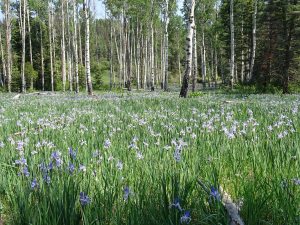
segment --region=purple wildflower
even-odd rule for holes
[[[30,173],[29,174],[28,168],[29,167],[25,166],[22,171],[22,174],[26,176],[27,177],[29,177]]]
[[[300,185],[300,179],[299,178],[296,178],[292,179],[295,185],[298,185],[296,186]]]
[[[33,190],[37,188],[38,188],[38,183],[36,178],[35,177],[31,183],[31,189],[33,189]]]
[[[17,144],[17,150],[22,151],[24,147],[24,144],[26,144],[22,141],[18,141]]]
[[[106,139],[104,143],[104,148],[108,149],[111,145],[111,141],[108,139]]]
[[[180,222],[183,223],[188,223],[186,224],[190,223],[191,219],[190,211],[185,211],[182,217],[180,218]]]
[[[127,185],[124,189],[124,196],[123,194],[124,201],[127,201],[131,193],[131,191]]]
[[[49,175],[47,174],[46,173],[43,177],[44,182],[48,184],[49,185],[51,181],[51,179]]]
[[[91,200],[84,192],[80,192],[80,202],[82,206],[86,206],[87,205],[91,202]]]
[[[97,149],[93,154],[93,158],[97,158],[100,154],[100,153]]]
[[[70,161],[69,166],[69,171],[72,175],[75,170],[75,168],[74,163],[73,165]]]
[[[221,200],[221,196],[217,189],[212,186],[211,189],[210,196],[219,201]]]
[[[69,154],[71,158],[71,159],[75,160],[77,155],[78,150],[74,151],[71,146],[69,149]]]
[[[45,163],[43,161],[40,165],[39,163],[39,166],[38,166],[42,172],[46,173],[48,170],[48,169]]]
[[[180,199],[179,198],[175,198],[173,203],[172,203],[170,207],[172,208],[173,207],[179,210],[179,211],[183,211],[182,207],[180,205]]]
[[[120,160],[118,161],[116,166],[118,170],[122,170],[123,168],[123,164]]]
[[[86,172],[86,166],[80,164],[79,167],[79,171]]]
[[[23,156],[21,159],[17,160],[15,160],[15,164],[18,165],[27,165],[27,161]]]
[[[53,170],[53,163],[51,161],[48,165],[48,169],[49,171]]]
[[[63,165],[63,160],[61,158],[61,152],[57,151],[56,151],[52,153],[51,156],[52,159],[55,160],[56,164],[56,167],[61,167],[62,163]]]

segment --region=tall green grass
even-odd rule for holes
[[[197,184],[198,179],[204,182],[208,188],[222,186],[240,206],[242,217],[247,225],[272,224],[282,224],[295,225],[300,223],[300,185],[296,182],[300,177],[299,163],[300,157],[300,119],[299,114],[300,96],[294,95],[285,97],[268,95],[251,95],[246,98],[232,95],[203,95],[188,99],[179,99],[177,95],[170,93],[140,93],[138,94],[102,94],[94,98],[71,95],[58,95],[54,97],[40,97],[30,96],[22,97],[18,100],[12,100],[10,95],[0,95],[0,143],[4,143],[0,150],[0,214],[6,224],[130,224],[134,225],[179,224],[181,218],[187,210],[191,212],[191,224],[229,224],[229,218],[222,204]],[[22,174],[24,167],[14,163],[21,158],[20,153],[26,158],[29,177]],[[82,205],[79,198],[82,191],[91,199],[90,204]],[[177,143],[181,143],[181,156],[178,162],[174,158]],[[61,152],[61,166],[56,167],[56,161],[52,156],[57,151]],[[171,206],[178,197],[182,211]],[[69,147],[77,151],[76,158],[69,155]],[[16,150],[20,141],[25,142],[22,150]],[[128,198],[124,196],[125,187],[129,188]],[[70,171],[70,162],[74,167],[74,171]],[[35,178],[36,182],[34,189],[31,185]],[[53,169],[48,168],[52,161]],[[243,130],[244,122],[248,125]],[[105,144],[109,140],[111,145]]]

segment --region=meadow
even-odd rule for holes
[[[177,93],[141,93],[127,94],[105,93],[94,97],[78,96],[71,94],[57,94],[53,96],[22,96],[18,99],[13,99],[13,94],[0,94],[0,223],[16,225],[20,224],[47,225],[105,224],[110,225],[167,225],[190,224],[208,225],[229,224],[230,220],[221,200],[221,188],[228,193],[239,208],[239,213],[246,225],[300,225],[300,95],[283,96],[277,95],[239,95],[207,94],[186,99],[179,99]]]

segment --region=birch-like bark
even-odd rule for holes
[[[149,37],[145,36],[144,47],[145,50],[144,55],[144,78],[143,87],[145,91],[147,86],[147,82],[148,66],[148,58],[149,60],[148,53],[148,38]]]
[[[82,23],[78,22],[78,33],[79,41],[78,39],[79,43],[79,57],[80,65],[84,65],[83,60],[83,53],[82,44],[81,29],[81,24]],[[77,18],[79,18],[79,14],[77,9]]]
[[[0,32],[0,49],[1,55],[2,71],[2,77],[0,77],[0,85],[3,87],[5,84],[7,77],[6,72],[7,74],[6,65],[5,59],[4,57],[4,53],[2,39],[1,30]]]
[[[154,73],[155,69],[154,52],[154,35],[153,22],[151,22],[150,30],[151,34],[150,41],[150,62],[151,78],[150,76],[151,80],[150,87],[151,87],[151,91],[154,91],[155,75]]]
[[[254,65],[255,61],[256,49],[256,31],[257,23],[256,25],[257,11],[257,0],[254,0],[254,11],[252,21],[252,27],[253,25],[252,32],[252,45],[251,54],[250,71],[250,76],[249,80],[252,80],[253,76]]]
[[[65,14],[64,9],[64,1],[66,0],[61,0],[61,10],[62,28],[62,35],[61,44],[62,50],[61,48],[62,66],[62,75],[63,91],[67,90],[66,89],[66,59],[65,50],[66,52],[65,45],[65,21],[64,14]]]
[[[24,93],[26,92],[26,88],[25,71],[25,54],[26,48],[25,50],[26,45],[25,40],[26,42],[26,3],[27,5],[26,0],[21,0],[19,8],[20,7],[19,11],[20,15],[20,27],[21,31],[22,47],[21,67],[21,92]]]
[[[164,67],[165,69],[164,61],[165,63],[164,56],[165,58],[164,47],[162,47],[166,44],[164,44],[165,40],[165,37],[162,31],[161,43],[160,54],[161,59],[160,68],[161,78],[163,78],[161,82],[161,89],[163,89],[165,85],[164,82],[165,82],[164,77],[164,69],[165,71]]]
[[[131,91],[131,75],[132,69],[131,71],[132,65],[132,53],[130,37],[130,24],[128,20],[126,20],[126,36],[125,43],[126,55],[125,57],[127,69],[127,77],[126,75],[127,81],[127,90],[130,91]]]
[[[215,47],[215,55],[214,53],[215,60],[214,58],[215,62],[215,79],[214,77],[215,83],[215,88],[217,88],[217,84],[218,74],[218,59],[217,50]]]
[[[111,15],[110,20],[110,90],[112,90],[112,85],[113,69],[113,18]]]
[[[155,74],[154,75],[155,71],[154,52],[154,31],[153,24],[154,6],[154,0],[151,0],[151,11],[150,28],[150,47],[150,69],[151,75],[150,77],[151,81],[150,83],[151,91],[154,91]]]
[[[178,31],[176,36],[177,38],[177,53],[178,51],[177,55],[178,53],[177,57],[178,69],[179,79],[179,83],[181,87],[182,83],[182,77],[181,66],[181,62],[180,47],[180,38],[179,33]]]
[[[201,53],[202,57],[201,61],[202,63],[201,67],[202,71],[202,80],[203,88],[207,87],[206,86],[207,71],[206,64],[206,52],[205,41],[205,37],[204,28],[202,28],[202,49]]]
[[[230,0],[230,24],[231,42],[231,51],[230,56],[231,54],[230,61],[230,81],[231,89],[233,89],[235,68],[235,45],[234,28],[234,0]]]
[[[244,63],[245,58],[244,53],[245,55],[244,50],[244,46],[243,48],[244,44],[244,20],[242,17],[241,32],[242,45],[241,60],[241,82],[243,85],[245,78],[245,61]]]
[[[140,40],[140,36],[139,31],[140,33],[139,25],[137,25],[137,47],[136,52],[137,68],[137,90],[139,90],[140,86],[140,68],[141,58],[140,60],[141,56]]]
[[[55,13],[53,9],[51,16],[52,18],[51,22],[52,26],[52,36],[53,52],[53,65],[54,76],[55,78],[55,74],[59,74],[57,72],[57,67],[55,61],[56,63],[56,29],[54,25],[55,24],[54,21],[54,15]]]
[[[214,53],[213,44],[211,40],[210,46],[211,60],[210,59],[211,63],[211,79],[212,81],[210,85],[211,87],[213,86],[214,78]]]
[[[73,89],[73,74],[72,69],[73,71],[72,64],[72,60],[73,56],[71,50],[71,39],[70,30],[71,32],[70,24],[70,20],[69,5],[69,1],[66,2],[66,6],[67,24],[67,29],[66,27],[67,33],[67,41],[68,39],[67,46],[67,62],[66,60],[67,66],[67,70],[69,85],[69,89],[72,93]]]
[[[43,41],[43,36],[42,27],[40,24],[40,46],[41,62],[41,69],[42,85],[42,91],[46,90],[45,89],[45,80],[44,65],[44,56]]]
[[[164,69],[164,91],[167,91],[168,89],[168,60],[169,54],[168,56],[169,42],[169,35],[168,31],[169,19],[169,0],[166,0],[165,12],[165,32],[164,37],[165,35],[164,46],[164,54],[165,52],[164,61],[165,66]]]
[[[77,30],[77,1],[75,0],[73,0],[73,19],[74,27],[73,44],[74,53],[75,67],[75,79],[76,85],[75,89],[76,93],[79,93],[79,76],[78,59],[78,47]]]
[[[30,14],[29,7],[27,7],[27,21],[28,31],[29,45],[30,61],[30,63],[33,67],[33,62],[32,51],[32,47],[31,32],[30,18]]]
[[[85,56],[86,72],[86,76],[88,93],[89,95],[93,95],[92,83],[91,79],[90,68],[90,29],[89,25],[90,19],[90,0],[84,0],[84,7],[86,24],[85,41]]]
[[[122,54],[121,49],[121,43],[118,47],[117,40],[117,35],[114,35],[115,48],[116,48],[118,62],[119,64],[119,86],[121,89],[122,85],[122,61],[121,57],[122,59],[121,54]],[[121,39],[121,26],[119,32],[119,36]],[[115,30],[114,28],[114,33],[116,34]]]
[[[10,4],[10,0],[6,0],[5,3],[5,9],[6,35],[6,49],[7,53],[6,55],[7,59],[6,60],[7,78],[7,86],[8,92],[11,92],[11,82],[12,64],[12,57],[11,38],[11,21]]]
[[[51,1],[49,1],[48,4],[48,20],[49,38],[49,44],[50,62],[50,71],[51,87],[51,91],[54,92],[54,79],[53,62],[53,53],[52,36],[52,31],[53,33],[52,24],[52,8]]]
[[[122,64],[123,72],[123,84],[124,88],[126,86],[126,82],[127,76],[126,77],[127,72],[126,67],[126,51],[127,53],[126,44],[126,32],[125,25],[126,27],[125,19],[126,19],[124,14],[124,10],[123,8],[122,17],[122,38],[121,36],[122,44],[122,60],[123,66]]]
[[[196,28],[195,26],[193,41],[193,74],[192,78],[193,76],[192,85],[192,92],[195,92],[197,80],[198,74],[198,66],[197,49],[197,39],[196,32]]]
[[[283,22],[284,38],[285,42],[284,51],[285,58],[284,56],[284,62],[282,70],[283,74],[282,75],[282,88],[283,94],[288,94],[289,92],[289,86],[290,78],[289,71],[291,62],[293,58],[292,46],[292,42],[295,37],[296,30],[296,26],[297,14],[293,13],[290,18],[287,18],[287,13],[285,10],[285,14]],[[290,4],[295,7],[297,5],[298,1],[299,0],[295,0],[290,3]]]
[[[194,15],[195,4],[195,0],[189,0],[188,3],[189,16],[188,25],[188,34],[186,40],[186,54],[185,73],[183,78],[182,89],[181,87],[180,97],[182,97],[186,98],[187,96],[188,91],[189,81],[191,74],[192,61],[192,57],[193,39],[195,26]]]

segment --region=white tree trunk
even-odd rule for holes
[[[73,0],[73,19],[74,27],[73,44],[74,52],[75,68],[75,76],[76,88],[75,86],[76,93],[79,93],[79,79],[78,56],[78,47],[77,30],[77,4],[76,0]]]
[[[79,60],[80,64],[81,65],[85,64],[83,62],[83,54],[82,43],[81,28],[81,24],[82,23],[78,22],[78,35],[79,41],[78,39],[79,43],[79,54],[78,52],[79,56]],[[77,18],[79,18],[79,14],[77,9]]]
[[[202,30],[202,49],[201,53],[202,57],[201,61],[202,63],[201,67],[202,69],[202,80],[203,88],[205,88],[206,84],[207,73],[206,62],[206,51],[205,42],[205,38],[204,27]]]
[[[111,15],[110,20],[110,90],[112,89],[112,85],[113,69],[113,18]]]
[[[44,74],[45,76],[44,69],[44,57],[43,42],[43,36],[42,27],[40,24],[40,45],[41,61],[41,68],[42,84],[42,89],[44,92],[45,88],[45,79]]]
[[[154,52],[154,35],[153,22],[151,22],[150,30],[151,34],[150,49],[150,58],[151,80],[150,87],[151,85],[151,91],[154,91],[155,87],[154,89],[155,77],[155,69]]]
[[[25,60],[26,42],[25,44],[26,38],[26,3],[27,5],[26,0],[21,0],[20,3],[20,7],[19,11],[20,15],[20,27],[21,31],[22,47],[21,67],[21,92],[24,93],[26,92],[26,88],[25,71]]]
[[[62,46],[61,52],[62,62],[61,60],[62,66],[62,75],[63,91],[67,90],[66,89],[66,61],[65,50],[66,52],[65,45],[65,22],[64,13],[65,15],[64,8],[64,1],[66,0],[62,0],[61,3],[61,10],[62,28],[62,33],[61,48]]]
[[[231,41],[231,49],[230,66],[230,78],[231,82],[230,83],[232,89],[233,89],[235,68],[235,46],[234,29],[234,7],[234,0],[230,0],[230,23]]]
[[[151,75],[150,77],[151,81],[150,83],[151,91],[154,91],[155,73],[154,75],[155,71],[154,52],[154,32],[153,23],[154,5],[154,0],[151,0],[151,10],[150,27],[150,39],[151,37],[150,44],[150,69]]]
[[[215,62],[215,79],[214,77],[215,83],[215,88],[217,88],[217,84],[218,74],[218,59],[217,50],[215,47],[215,55],[214,53],[215,59],[214,58]]]
[[[53,53],[52,36],[52,31],[53,33],[52,24],[52,7],[51,2],[48,2],[48,21],[49,37],[49,45],[50,61],[50,69],[51,85],[51,90],[53,93],[54,89],[54,79],[53,62]]]
[[[91,79],[90,68],[90,29],[89,25],[90,17],[90,0],[84,0],[85,13],[86,25],[86,31],[85,38],[86,36],[85,45],[85,56],[86,72],[86,76],[88,93],[89,95],[93,95],[92,83]]]
[[[251,54],[250,71],[250,77],[248,81],[252,79],[253,75],[254,64],[255,62],[256,46],[256,25],[257,9],[257,0],[254,0],[254,9],[252,25],[253,26],[252,31],[252,47]]]
[[[123,86],[122,85],[122,61],[121,57],[122,59],[121,55],[122,53],[121,46],[122,45],[118,46],[117,41],[117,35],[114,35],[115,48],[116,48],[118,62],[119,64],[119,87]],[[120,27],[119,37],[121,38],[121,29]],[[116,33],[115,30],[114,28],[114,33]]]
[[[1,30],[0,33],[0,49],[1,55],[2,71],[2,77],[0,77],[0,85],[3,87],[7,78],[6,72],[7,74],[6,65],[5,59],[4,56],[4,52],[3,48],[2,39]]]
[[[198,74],[198,66],[197,49],[197,43],[196,28],[195,28],[193,40],[193,70],[192,91],[195,92],[197,80]]]
[[[136,52],[137,51],[136,55],[137,65],[137,90],[139,90],[140,86],[140,70],[141,58],[140,60],[141,56],[141,52],[140,41],[141,41],[140,39],[140,35],[139,31],[140,33],[139,24],[137,27],[137,48]]]
[[[145,49],[144,56],[144,78],[143,87],[145,91],[146,89],[147,80],[148,70],[148,61],[149,57],[148,56],[148,38],[146,35],[144,43],[144,51]]]
[[[67,24],[67,29],[66,27],[67,33],[67,41],[68,39],[67,46],[67,62],[66,60],[67,66],[67,70],[69,85],[69,89],[72,93],[73,89],[73,74],[72,57],[73,57],[71,49],[71,40],[70,29],[71,31],[70,24],[70,19],[69,6],[69,2],[68,0],[66,6]]]
[[[188,91],[189,81],[191,75],[192,61],[193,60],[192,55],[193,44],[193,40],[195,25],[194,14],[195,4],[195,0],[189,0],[188,3],[189,16],[188,25],[188,34],[186,40],[186,54],[185,73],[183,78],[182,89],[181,87],[180,97],[182,97],[186,98],[187,96]]]
[[[30,10],[29,12],[29,7],[27,7],[27,16],[28,32],[29,42],[30,58],[30,62],[33,67],[33,63],[32,50],[32,46],[31,33],[30,18],[30,14],[29,16]]]
[[[242,17],[241,33],[242,45],[241,60],[241,83],[244,83],[245,75],[245,70],[244,53],[245,55],[244,50],[244,46],[243,48],[244,42],[244,20]]]
[[[6,57],[7,57],[6,61],[7,77],[7,84],[8,92],[11,92],[11,82],[12,64],[12,59],[11,36],[11,24],[10,5],[10,0],[6,0],[5,3],[5,12],[6,30],[6,49],[7,53]]]
[[[168,31],[169,19],[169,0],[166,0],[165,3],[165,26],[164,43],[164,54],[165,52],[164,61],[165,66],[164,69],[164,91],[167,91],[168,89],[168,60],[169,54],[168,56],[169,42],[169,35]]]

